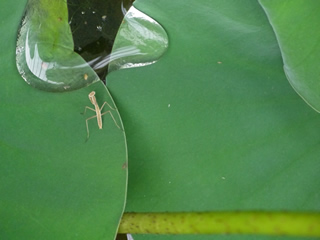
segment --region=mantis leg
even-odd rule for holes
[[[120,129],[121,129],[119,125],[117,123],[113,115],[110,110],[108,111],[107,111],[101,114],[101,116],[107,114],[108,112],[111,116],[116,126]]]
[[[110,109],[115,110],[113,107],[112,108],[110,104],[107,103],[109,102],[104,102],[103,105],[102,105],[100,110],[102,110],[106,103]]]
[[[86,142],[89,138],[89,133],[88,120],[98,117],[95,115],[94,116],[87,118],[86,121],[87,135]]]
[[[89,109],[95,112],[95,109],[91,108],[87,106],[86,105],[85,110],[82,114],[85,114],[87,109]]]

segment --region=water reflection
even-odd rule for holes
[[[63,0],[55,0],[49,7],[41,1],[34,1],[32,0],[28,2],[18,35],[16,53],[17,67],[21,75],[26,82],[32,86],[42,90],[51,91],[66,91],[78,89],[87,86],[92,83],[99,80],[99,78],[89,65],[79,55],[73,51],[73,43],[69,25],[67,21],[67,3]]]
[[[25,15],[22,21],[17,40],[16,57],[18,70],[25,81],[34,87],[48,91],[68,91],[81,88],[98,81],[106,75],[107,71],[114,71],[119,69],[145,66],[154,63],[161,57],[168,47],[168,37],[162,26],[150,17],[133,7],[127,10],[128,6],[123,0],[118,9],[121,15],[125,15],[119,30],[110,28],[107,32],[106,24],[110,19],[108,12],[101,11],[90,6],[86,8],[77,8],[78,14],[85,16],[89,13],[99,18],[99,23],[90,21],[86,18],[81,20],[84,25],[90,25],[90,31],[95,31],[97,39],[91,37],[90,32],[80,31],[82,37],[77,37],[78,28],[69,28],[78,26],[74,14],[68,17],[68,7],[73,6],[68,0],[68,4],[63,0],[56,0],[49,6],[40,1],[30,0],[26,8]],[[115,36],[107,34],[113,32]]]
[[[168,47],[168,36],[166,32],[160,24],[150,17],[133,7],[132,6],[126,15],[117,35],[113,48],[110,58],[109,56],[110,61],[109,72],[120,69],[145,66],[156,62],[164,53]]]
[[[93,67],[91,63],[96,64],[98,60],[108,58],[108,56],[111,52],[117,32],[126,13],[132,5],[133,0],[68,0],[68,7],[69,21],[74,43],[74,51],[78,53],[82,57]],[[99,75],[100,79],[105,79],[107,72],[107,66],[103,64],[100,64],[100,68],[94,68],[95,72]]]
[[[123,20],[121,19],[122,22],[116,36],[112,34],[106,34],[104,28],[99,25],[97,27],[98,31],[102,31],[101,35],[94,33],[92,34],[102,37],[97,40],[83,40],[82,44],[77,43],[75,39],[75,51],[79,53],[102,79],[104,79],[108,69],[109,72],[119,69],[144,66],[154,63],[159,59],[168,47],[168,37],[165,31],[160,24],[150,17],[133,7],[128,10],[129,3],[119,2],[121,5],[121,13],[125,15]],[[97,19],[101,17],[102,21],[108,19],[107,15],[102,15],[106,12],[101,12]],[[89,25],[88,20],[82,19],[81,21],[85,22],[85,25]],[[82,15],[88,14],[86,12],[82,11]],[[93,39],[93,36],[87,36],[87,38]],[[104,42],[108,40],[110,44],[108,45]],[[91,25],[100,24],[99,21]],[[93,9],[91,4],[90,12]],[[82,38],[86,38],[85,37],[82,33]],[[75,33],[73,33],[74,39],[75,37]],[[112,51],[111,53],[111,48],[113,45]]]

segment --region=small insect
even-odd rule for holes
[[[86,105],[85,110],[83,114],[85,114],[87,109],[89,109],[95,112],[97,114],[93,116],[86,119],[87,135],[87,137],[86,142],[89,138],[89,133],[88,120],[95,118],[97,118],[97,121],[99,129],[102,129],[102,115],[104,115],[108,113],[110,114],[116,126],[120,129],[120,128],[115,119],[111,111],[109,110],[103,113],[101,113],[101,112],[104,107],[106,103],[110,109],[115,110],[115,109],[110,106],[107,102],[104,102],[100,109],[96,99],[95,94],[96,94],[95,91],[92,91],[88,96],[91,103],[94,105],[95,109],[91,108],[87,106]]]

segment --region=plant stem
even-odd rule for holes
[[[144,234],[246,234],[269,235],[294,236],[301,236],[320,237],[320,213],[305,213],[283,212],[238,212],[204,212],[182,213],[125,213],[122,218],[119,229],[119,233]]]

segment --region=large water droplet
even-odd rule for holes
[[[53,1],[49,4],[45,1],[41,1],[29,0],[25,12],[18,35],[16,52],[17,66],[20,73],[26,82],[31,85],[42,90],[51,91],[65,91],[79,89],[99,80],[99,78],[89,65],[85,62],[81,56],[74,52],[74,45],[68,21],[68,17],[67,4],[65,0],[57,0]]]
[[[168,48],[168,37],[161,25],[148,16],[131,6],[133,0],[109,0],[107,5],[104,0],[104,8],[99,9],[100,2],[95,5],[88,1],[85,9],[71,1],[57,0],[51,2],[34,0],[29,0],[26,9],[18,35],[16,54],[18,70],[27,83],[37,88],[48,91],[68,91],[81,88],[99,80],[99,76],[104,79],[109,64],[109,72],[117,69],[144,66],[156,62]],[[117,34],[118,27],[122,23],[119,31]],[[115,46],[112,45],[116,37]],[[76,8],[72,10],[67,6]],[[84,19],[84,15],[90,17]]]
[[[109,67],[109,72],[120,69],[145,66],[154,63],[162,56],[168,47],[168,36],[165,30],[160,24],[150,17],[133,7],[132,6],[125,16],[122,24],[117,34],[115,42],[110,56],[108,60],[110,62]]]

